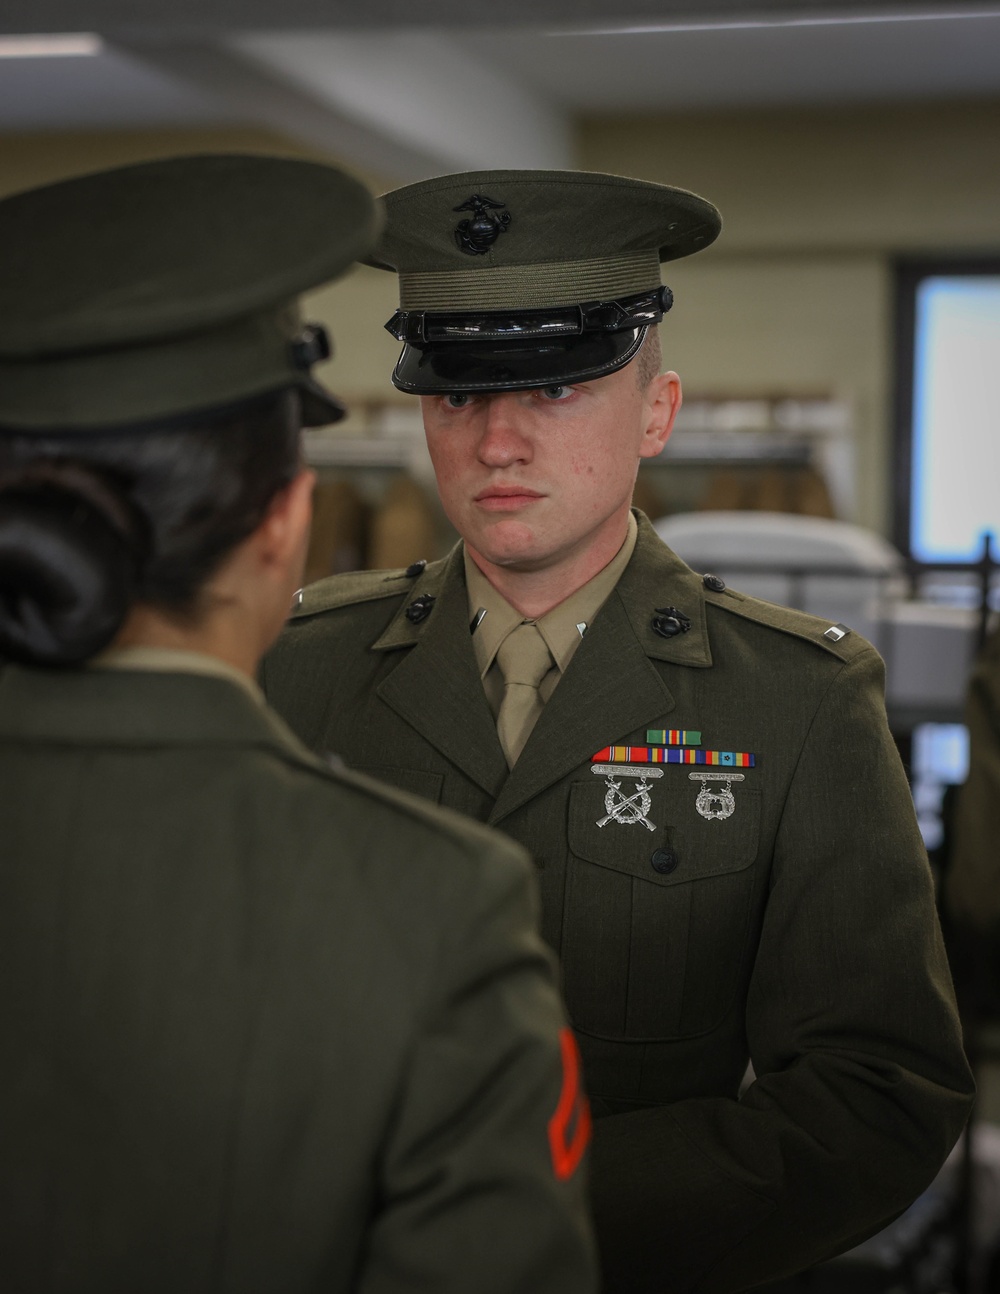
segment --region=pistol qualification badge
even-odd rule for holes
[[[595,822],[600,829],[612,821],[625,826],[640,824],[650,831],[655,831],[655,826],[647,817],[651,804],[648,780],[662,777],[664,772],[660,768],[601,763],[591,765],[591,772],[606,778],[605,808],[607,814]],[[635,778],[635,792],[629,796],[622,788],[622,778]]]
[[[744,781],[744,774],[725,773],[691,772],[688,778],[701,782],[702,786],[696,798],[695,805],[698,813],[707,820],[723,820],[729,818],[735,811],[736,806],[735,797],[732,791],[732,783]],[[722,785],[713,788],[709,783]]]

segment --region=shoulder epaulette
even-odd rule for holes
[[[776,605],[727,588],[722,592],[706,592],[706,602],[743,618],[793,636],[827,651],[843,661],[849,661],[871,647],[867,639],[846,625],[833,623],[829,620],[790,608]]]
[[[423,564],[414,563],[411,567],[387,570],[366,570],[328,576],[299,590],[293,602],[290,618],[294,620],[345,606],[378,600],[403,594],[411,590],[417,577],[425,568]]]

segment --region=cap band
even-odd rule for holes
[[[147,422],[156,418],[219,405],[283,386],[304,386],[310,375],[297,361],[295,346],[300,327],[297,305],[291,304],[234,320],[202,332],[103,352],[100,365],[93,364],[91,353],[46,356],[37,360],[0,358],[0,425],[9,428],[98,428]]]
[[[402,310],[475,311],[547,308],[650,291],[660,285],[660,261],[657,249],[646,249],[641,251],[593,259],[525,264],[483,265],[469,270],[438,272],[400,273],[400,306]]]

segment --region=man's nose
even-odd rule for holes
[[[482,429],[478,450],[480,461],[490,467],[505,467],[517,462],[529,462],[532,455],[532,443],[523,422],[523,415],[518,398],[519,393],[498,393],[489,397],[485,402]]]

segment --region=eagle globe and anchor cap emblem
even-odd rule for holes
[[[453,208],[455,212],[470,211],[472,216],[460,222],[454,231],[456,242],[460,250],[471,255],[482,255],[488,252],[501,233],[505,232],[512,218],[504,203],[481,194],[473,194],[463,203]],[[492,212],[501,212],[497,216]]]

